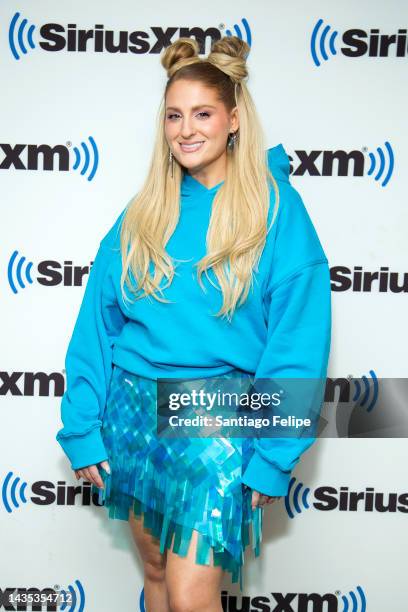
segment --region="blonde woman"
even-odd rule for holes
[[[248,44],[233,35],[214,42],[207,58],[201,58],[197,41],[183,37],[165,49],[160,59],[168,77],[162,101],[150,167],[144,184],[102,240],[91,271],[66,358],[67,386],[61,405],[63,427],[56,435],[78,478],[84,478],[98,489],[111,518],[128,521],[144,567],[145,606],[148,612],[221,612],[220,587],[225,572],[242,587],[244,552],[251,540],[255,557],[260,554],[264,506],[287,494],[292,469],[315,438],[188,437],[168,438],[157,434],[157,379],[253,381],[279,377],[315,377],[325,380],[329,353],[331,320],[330,277],[327,258],[301,198],[289,182],[289,159],[281,143],[265,151],[261,126],[246,83]]]

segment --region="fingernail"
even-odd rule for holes
[[[111,471],[109,465],[106,469],[106,472],[109,474],[111,474]]]

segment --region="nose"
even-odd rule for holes
[[[195,130],[191,121],[188,117],[184,117],[182,120],[181,125],[180,134],[183,139],[188,140],[195,132]]]

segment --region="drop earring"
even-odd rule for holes
[[[169,163],[171,171],[171,178],[173,178],[174,174],[174,158],[172,153],[170,149],[169,154]]]
[[[227,146],[231,151],[233,150],[236,143],[237,136],[236,132],[233,132],[229,134]]]

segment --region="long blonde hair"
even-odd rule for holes
[[[246,58],[250,50],[247,43],[235,36],[226,36],[213,43],[207,59],[200,59],[197,40],[182,37],[166,48],[161,57],[161,62],[167,73],[168,79],[158,114],[158,126],[148,174],[141,189],[127,206],[121,229],[121,248],[122,264],[121,289],[124,300],[129,302],[124,289],[125,284],[136,299],[151,295],[160,302],[170,302],[157,294],[170,285],[174,276],[174,259],[164,250],[177,225],[180,213],[180,189],[184,168],[173,158],[173,172],[170,171],[169,158],[170,149],[165,137],[165,101],[168,88],[178,79],[194,80],[216,89],[218,97],[229,111],[238,106],[239,125],[233,151],[227,150],[226,178],[214,197],[206,240],[207,254],[196,265],[198,282],[205,292],[201,274],[211,268],[218,280],[223,296],[222,308],[214,316],[226,316],[230,323],[236,307],[244,303],[253,282],[252,272],[257,268],[266,240],[268,213],[270,205],[268,179],[272,182],[276,195],[273,223],[279,204],[279,190],[267,163],[262,128],[251,96],[244,81],[248,76]],[[159,287],[164,275],[168,280],[167,286]],[[141,288],[144,294],[137,294]]]

